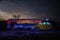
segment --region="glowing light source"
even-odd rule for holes
[[[52,25],[48,22],[41,22],[40,25]]]
[[[46,18],[46,21],[48,21],[48,18]]]
[[[49,21],[48,23],[47,21],[47,25],[50,25]]]
[[[46,23],[47,22],[42,23],[45,25]]]

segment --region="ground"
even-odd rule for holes
[[[60,31],[21,31],[21,30],[7,30],[7,31],[0,31],[0,39],[2,40],[2,39],[4,40],[7,39],[7,40],[11,40],[12,38],[13,40],[43,40],[44,39],[44,40],[46,39],[47,40],[48,39],[48,40],[51,40],[54,39],[54,40],[58,40],[60,36]],[[58,38],[57,37],[58,37]],[[56,39],[57,38],[57,39]]]

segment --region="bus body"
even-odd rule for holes
[[[7,29],[15,29],[20,27],[21,28],[26,29],[24,28],[28,28],[32,29],[32,27],[36,25],[42,21],[39,19],[8,19],[7,24]]]

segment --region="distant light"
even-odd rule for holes
[[[48,18],[46,18],[46,21],[48,21]]]

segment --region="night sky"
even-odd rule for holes
[[[20,13],[21,17],[19,18],[26,19],[40,19],[47,18],[55,20],[56,19],[57,21],[60,17],[60,15],[58,9],[59,9],[57,4],[59,3],[55,0],[0,0],[0,18],[6,18],[4,19],[12,18],[12,15],[17,14],[19,15]]]

